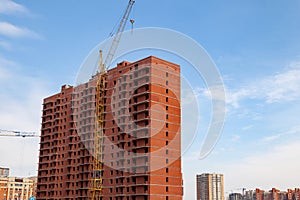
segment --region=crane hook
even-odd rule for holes
[[[130,22],[132,26],[131,27],[131,31],[133,34],[133,28],[135,21],[134,19],[130,19]]]

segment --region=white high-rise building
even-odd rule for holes
[[[225,199],[224,194],[224,176],[221,174],[212,174],[204,173],[206,174],[197,175],[197,200],[223,200]]]

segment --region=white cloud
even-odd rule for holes
[[[15,25],[8,23],[9,22],[0,21],[0,34],[11,37],[24,37],[39,38],[39,35],[36,33],[26,28],[19,27]],[[15,1],[7,0],[0,0],[0,13],[4,14],[25,13],[29,13],[29,12],[25,7],[20,4],[13,2]],[[8,47],[6,42],[1,41],[0,44],[0,46],[4,47]]]
[[[265,142],[270,142],[274,140],[279,139],[282,137],[295,134],[298,133],[300,133],[300,126],[294,126],[296,127],[292,127],[290,130],[276,134],[269,136],[264,137],[262,140],[262,142],[267,143]]]
[[[297,159],[300,155],[300,141],[294,141],[289,143],[275,146],[266,152],[253,152],[252,156],[247,157],[224,167],[225,171],[225,175],[226,185],[232,187],[226,189],[228,190],[236,188],[245,187],[248,189],[254,189],[257,187],[267,190],[273,188],[271,187],[276,187],[282,190],[289,188],[299,187],[299,181],[294,177],[299,177],[300,173],[299,169],[300,167],[300,163]]]
[[[0,13],[6,14],[21,13],[28,13],[28,10],[23,6],[13,1],[9,0],[0,0]]]
[[[239,108],[241,100],[247,100],[251,99],[262,100],[267,104],[283,102],[287,102],[296,100],[300,98],[300,62],[291,62],[286,70],[280,73],[270,76],[264,78],[248,84],[242,88],[225,88],[226,98],[226,103],[233,108]],[[210,90],[201,88],[196,91],[204,97],[211,98],[211,91],[213,91],[215,95],[215,100],[222,100],[222,95],[218,95],[219,92],[213,88]]]
[[[291,69],[285,72],[266,79],[266,80],[262,81],[262,86],[266,85],[265,90],[266,94],[265,98],[266,98],[267,103],[271,103],[285,101],[290,101],[295,100],[300,97],[300,66],[299,68]]]
[[[253,99],[262,100],[268,104],[274,103],[287,102],[296,100],[300,98],[300,62],[294,62],[287,70],[281,73],[276,74],[272,76],[265,77],[264,79],[253,82],[242,88],[232,90],[228,89],[226,91],[226,103],[234,108],[239,108],[240,101],[249,99]]]
[[[249,130],[250,129],[254,126],[253,125],[250,125],[242,127],[242,130],[245,131]]]
[[[0,142],[0,152],[1,166],[10,168],[10,175],[13,176],[22,177],[37,176],[38,151],[39,143],[39,138],[21,138],[5,137],[1,137]]]
[[[26,75],[21,71],[22,67],[19,64],[0,55],[0,97],[1,101],[0,108],[0,128],[10,130],[33,131],[39,132],[40,128],[42,100],[49,93],[44,81],[38,78]],[[31,176],[37,174],[37,168],[39,144],[39,138],[1,137],[0,144],[0,155],[1,165],[10,168],[12,176]],[[35,32],[27,28],[18,26],[4,21],[0,21],[0,35],[13,38],[25,38],[40,39],[41,37]],[[10,0],[0,0],[0,14],[26,14],[30,14],[28,10],[23,6]],[[0,40],[0,48],[7,50],[11,50],[12,48],[11,44],[4,40]]]
[[[0,57],[0,74],[1,72],[0,81],[0,97],[1,101],[0,108],[0,128],[10,130],[35,131],[39,132],[40,128],[42,104],[42,99],[49,94],[46,84],[43,80],[23,74],[17,63]],[[37,160],[39,145],[38,146],[39,138],[29,138],[5,137],[1,137],[0,144],[0,156],[1,164],[12,169],[12,175],[21,176],[36,175],[37,165]],[[1,73],[5,70],[5,74]]]
[[[0,22],[0,34],[4,35],[5,36],[17,38],[23,38],[21,37],[32,38],[40,38],[40,36],[36,33],[33,31],[29,30],[29,29],[16,26],[7,22]]]
[[[181,93],[181,103],[182,109],[181,113],[182,127],[181,132],[184,133],[188,133],[190,134],[185,134],[182,138],[182,153],[189,149],[190,145],[194,142],[195,138],[197,135],[198,127],[199,123],[200,113],[197,100],[197,94],[192,88],[187,81],[183,79],[181,83],[182,88]]]
[[[7,69],[9,69],[14,67],[15,65],[16,67],[16,63],[12,61],[8,60],[0,55],[0,83],[5,81],[12,77],[13,74]]]
[[[231,141],[234,142],[238,142],[240,140],[241,136],[236,134],[232,136]]]
[[[189,161],[187,162],[194,161],[199,161],[199,157],[200,153],[199,151],[191,151],[193,152],[188,152],[188,154],[184,155],[183,159],[185,160],[183,161]]]
[[[195,104],[195,103],[197,100],[197,95],[198,95],[197,91],[194,90],[190,88],[183,88],[181,91],[181,105],[184,105]]]

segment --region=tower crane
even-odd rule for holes
[[[100,49],[99,55],[99,59],[97,77],[96,92],[95,99],[96,103],[95,114],[95,123],[94,136],[93,143],[94,141],[93,156],[94,154],[92,177],[91,181],[90,186],[89,200],[101,200],[103,195],[103,157],[102,153],[103,148],[104,124],[104,104],[105,92],[106,72],[112,61],[119,44],[122,34],[124,30],[133,6],[136,0],[129,0],[129,2],[121,20],[117,31],[114,36],[112,43],[108,52],[105,60],[103,64],[102,51]],[[131,21],[132,24],[134,21]]]
[[[117,49],[123,32],[127,23],[128,19],[132,9],[135,2],[135,0],[129,0],[128,6],[127,7],[120,22],[118,29],[114,36],[112,44],[109,50],[104,63],[104,64],[107,69],[111,63]],[[134,20],[130,20],[132,24],[133,22],[134,24]]]
[[[39,134],[35,132],[31,132],[19,131],[6,130],[0,129],[0,136],[10,136],[25,137],[39,137]]]

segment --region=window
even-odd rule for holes
[[[166,81],[166,85],[168,85],[168,81]]]
[[[166,169],[166,173],[170,172],[169,171],[167,167]]]
[[[166,89],[166,90],[167,95],[169,90],[167,89]]]
[[[168,106],[166,106],[166,110],[168,110]]]
[[[168,122],[167,124],[166,122],[166,128],[170,127],[169,126]]]
[[[170,181],[169,180],[167,176],[166,178],[166,182]]]
[[[169,135],[167,130],[166,135],[167,138]]]
[[[168,97],[166,97],[166,102],[168,102]]]
[[[170,163],[169,162],[168,158],[167,160],[166,158],[166,164]]]
[[[166,147],[168,145],[168,141],[166,141]]]
[[[168,185],[166,188],[166,192],[170,191],[168,189]]]
[[[166,116],[166,119],[168,119],[168,113]]]
[[[168,154],[169,150],[168,152],[168,148],[166,151],[166,154]]]
[[[169,74],[167,73],[169,72],[166,72],[166,76],[167,78]]]

